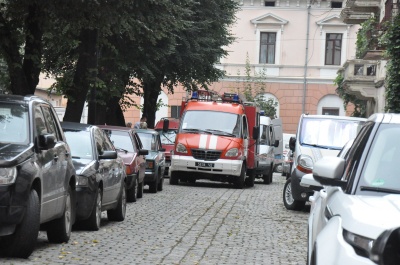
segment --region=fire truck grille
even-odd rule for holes
[[[219,159],[221,155],[221,151],[213,150],[195,149],[191,149],[192,154],[195,159],[207,160],[208,161],[215,161]]]

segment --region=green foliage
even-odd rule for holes
[[[376,17],[372,16],[371,18],[362,23],[357,33],[356,48],[356,58],[362,58],[367,51],[375,49],[375,48],[378,44],[378,40],[376,37],[378,32],[377,29],[377,21]]]
[[[400,113],[400,14],[398,14],[393,21],[389,26],[386,32],[387,44],[387,54],[390,59],[387,65],[386,86],[386,111],[394,113]]]
[[[333,83],[337,86],[336,91],[336,92],[343,101],[345,111],[346,110],[349,103],[352,103],[354,106],[354,110],[351,116],[356,117],[366,117],[366,101],[364,100],[358,99],[355,95],[349,94],[346,90],[343,85],[344,78],[342,74],[340,72],[335,79]]]
[[[278,104],[273,98],[265,98],[264,94],[266,93],[266,70],[264,69],[254,73],[254,77],[252,74],[248,52],[246,55],[246,61],[244,73],[244,81],[239,83],[242,83],[242,88],[238,87],[237,90],[241,90],[247,101],[256,103],[256,105],[260,107],[260,110],[264,110],[265,116],[271,117],[271,119],[276,118],[276,115]],[[240,71],[237,75],[240,76]]]

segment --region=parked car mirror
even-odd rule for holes
[[[370,259],[376,263],[380,265],[391,265],[400,264],[400,251],[399,253],[400,245],[400,227],[399,227],[388,230],[385,230],[375,241],[370,253]]]
[[[347,183],[341,180],[342,176],[344,172],[345,164],[345,159],[338,157],[324,157],[314,163],[313,172],[313,178],[321,184],[323,185],[344,187]]]
[[[289,140],[289,146],[290,150],[294,152],[295,150],[296,137],[291,137]]]
[[[144,149],[140,149],[138,154],[141,155],[148,155],[148,150]]]
[[[99,155],[99,159],[116,159],[117,157],[117,152],[115,151],[104,151],[103,153]]]
[[[46,150],[50,149],[54,147],[56,143],[56,139],[54,135],[52,134],[43,134],[38,136],[38,146],[40,150]]]
[[[164,148],[159,148],[160,153],[161,152],[165,152],[167,150]]]
[[[279,147],[279,140],[275,140],[274,145],[274,147]]]
[[[163,132],[168,132],[169,126],[169,120],[168,119],[164,119],[163,122]]]
[[[312,174],[305,174],[301,179],[300,185],[304,187],[310,188],[311,189],[315,191],[319,191],[323,188],[321,184],[317,181],[314,178]]]
[[[259,138],[259,128],[258,126],[254,126],[253,129],[253,133],[252,137],[255,141],[256,140]]]

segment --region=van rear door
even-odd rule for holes
[[[282,162],[283,154],[283,139],[282,122],[281,118],[277,118],[272,120],[273,127],[275,140],[278,140],[279,142],[279,146],[274,148],[275,164],[278,164]]]

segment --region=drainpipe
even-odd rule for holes
[[[303,93],[302,109],[302,113],[305,113],[305,109],[307,90],[307,79],[308,61],[308,57],[309,43],[309,39],[310,21],[310,10],[312,2],[311,4],[311,1],[308,5],[307,10],[307,24],[306,43],[305,61],[304,72]]]

